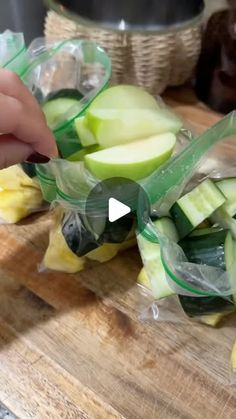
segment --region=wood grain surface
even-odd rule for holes
[[[129,250],[108,263],[94,267],[76,275],[69,275],[57,273],[38,273],[37,266],[41,261],[47,244],[50,215],[45,214],[29,218],[16,226],[0,226],[0,402],[18,418],[50,419],[65,418],[82,419],[105,418],[148,419],[170,418],[183,419],[236,419],[236,394],[230,380],[230,354],[235,336],[235,316],[229,317],[216,330],[196,323],[168,322],[157,322],[148,318],[141,320],[139,315],[145,301],[139,299],[135,282],[142,263],[136,249]],[[220,117],[199,105],[187,88],[170,90],[165,99],[199,133],[217,121]]]

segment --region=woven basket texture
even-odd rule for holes
[[[47,39],[65,39],[77,37],[84,39],[94,40],[97,44],[105,49],[111,58],[113,71],[112,82],[115,84],[121,83],[136,84],[144,87],[153,94],[159,94],[163,92],[167,86],[178,86],[190,79],[193,74],[199,56],[201,45],[201,24],[200,20],[194,26],[182,29],[182,30],[159,34],[115,32],[98,27],[87,27],[65,17],[59,15],[53,11],[49,11],[45,21],[45,35]]]

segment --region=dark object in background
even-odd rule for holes
[[[89,21],[113,29],[121,29],[121,22],[125,22],[125,29],[144,30],[152,29],[158,27],[167,27],[171,25],[178,25],[193,19],[203,12],[204,4],[204,0],[114,0],[45,0],[46,4],[53,9],[62,13],[71,13]]]
[[[43,0],[2,0],[0,3],[0,33],[8,29],[9,29],[15,32],[23,32],[25,36],[25,40],[28,45],[34,38],[44,35],[43,34],[44,20],[46,11],[43,4]]]
[[[195,85],[197,96],[215,110],[224,113],[228,113],[236,108],[236,0],[229,0],[230,9],[217,12],[209,19],[204,35],[203,40],[202,50],[197,68],[196,81]]]

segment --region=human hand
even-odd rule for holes
[[[53,136],[50,130],[47,126],[43,112],[35,99],[17,75],[5,69],[0,69],[0,161],[0,169],[11,165],[25,161],[31,161],[36,163],[45,162],[51,157],[57,156],[57,147]]]

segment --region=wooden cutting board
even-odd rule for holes
[[[44,214],[29,218],[16,226],[0,227],[0,402],[19,418],[49,419],[66,418],[84,419],[101,418],[153,419],[157,418],[196,419],[227,419],[236,417],[236,400],[235,387],[230,385],[230,355],[235,335],[235,317],[227,318],[217,330],[196,323],[158,322],[148,318],[149,309],[141,320],[138,314],[148,306],[148,301],[140,301],[135,283],[141,264],[137,249],[127,251],[110,262],[73,275],[54,273],[38,273],[37,266],[41,261],[46,247],[50,216]],[[167,93],[166,100],[199,133],[217,121],[220,117],[198,104],[190,89],[173,89]]]

